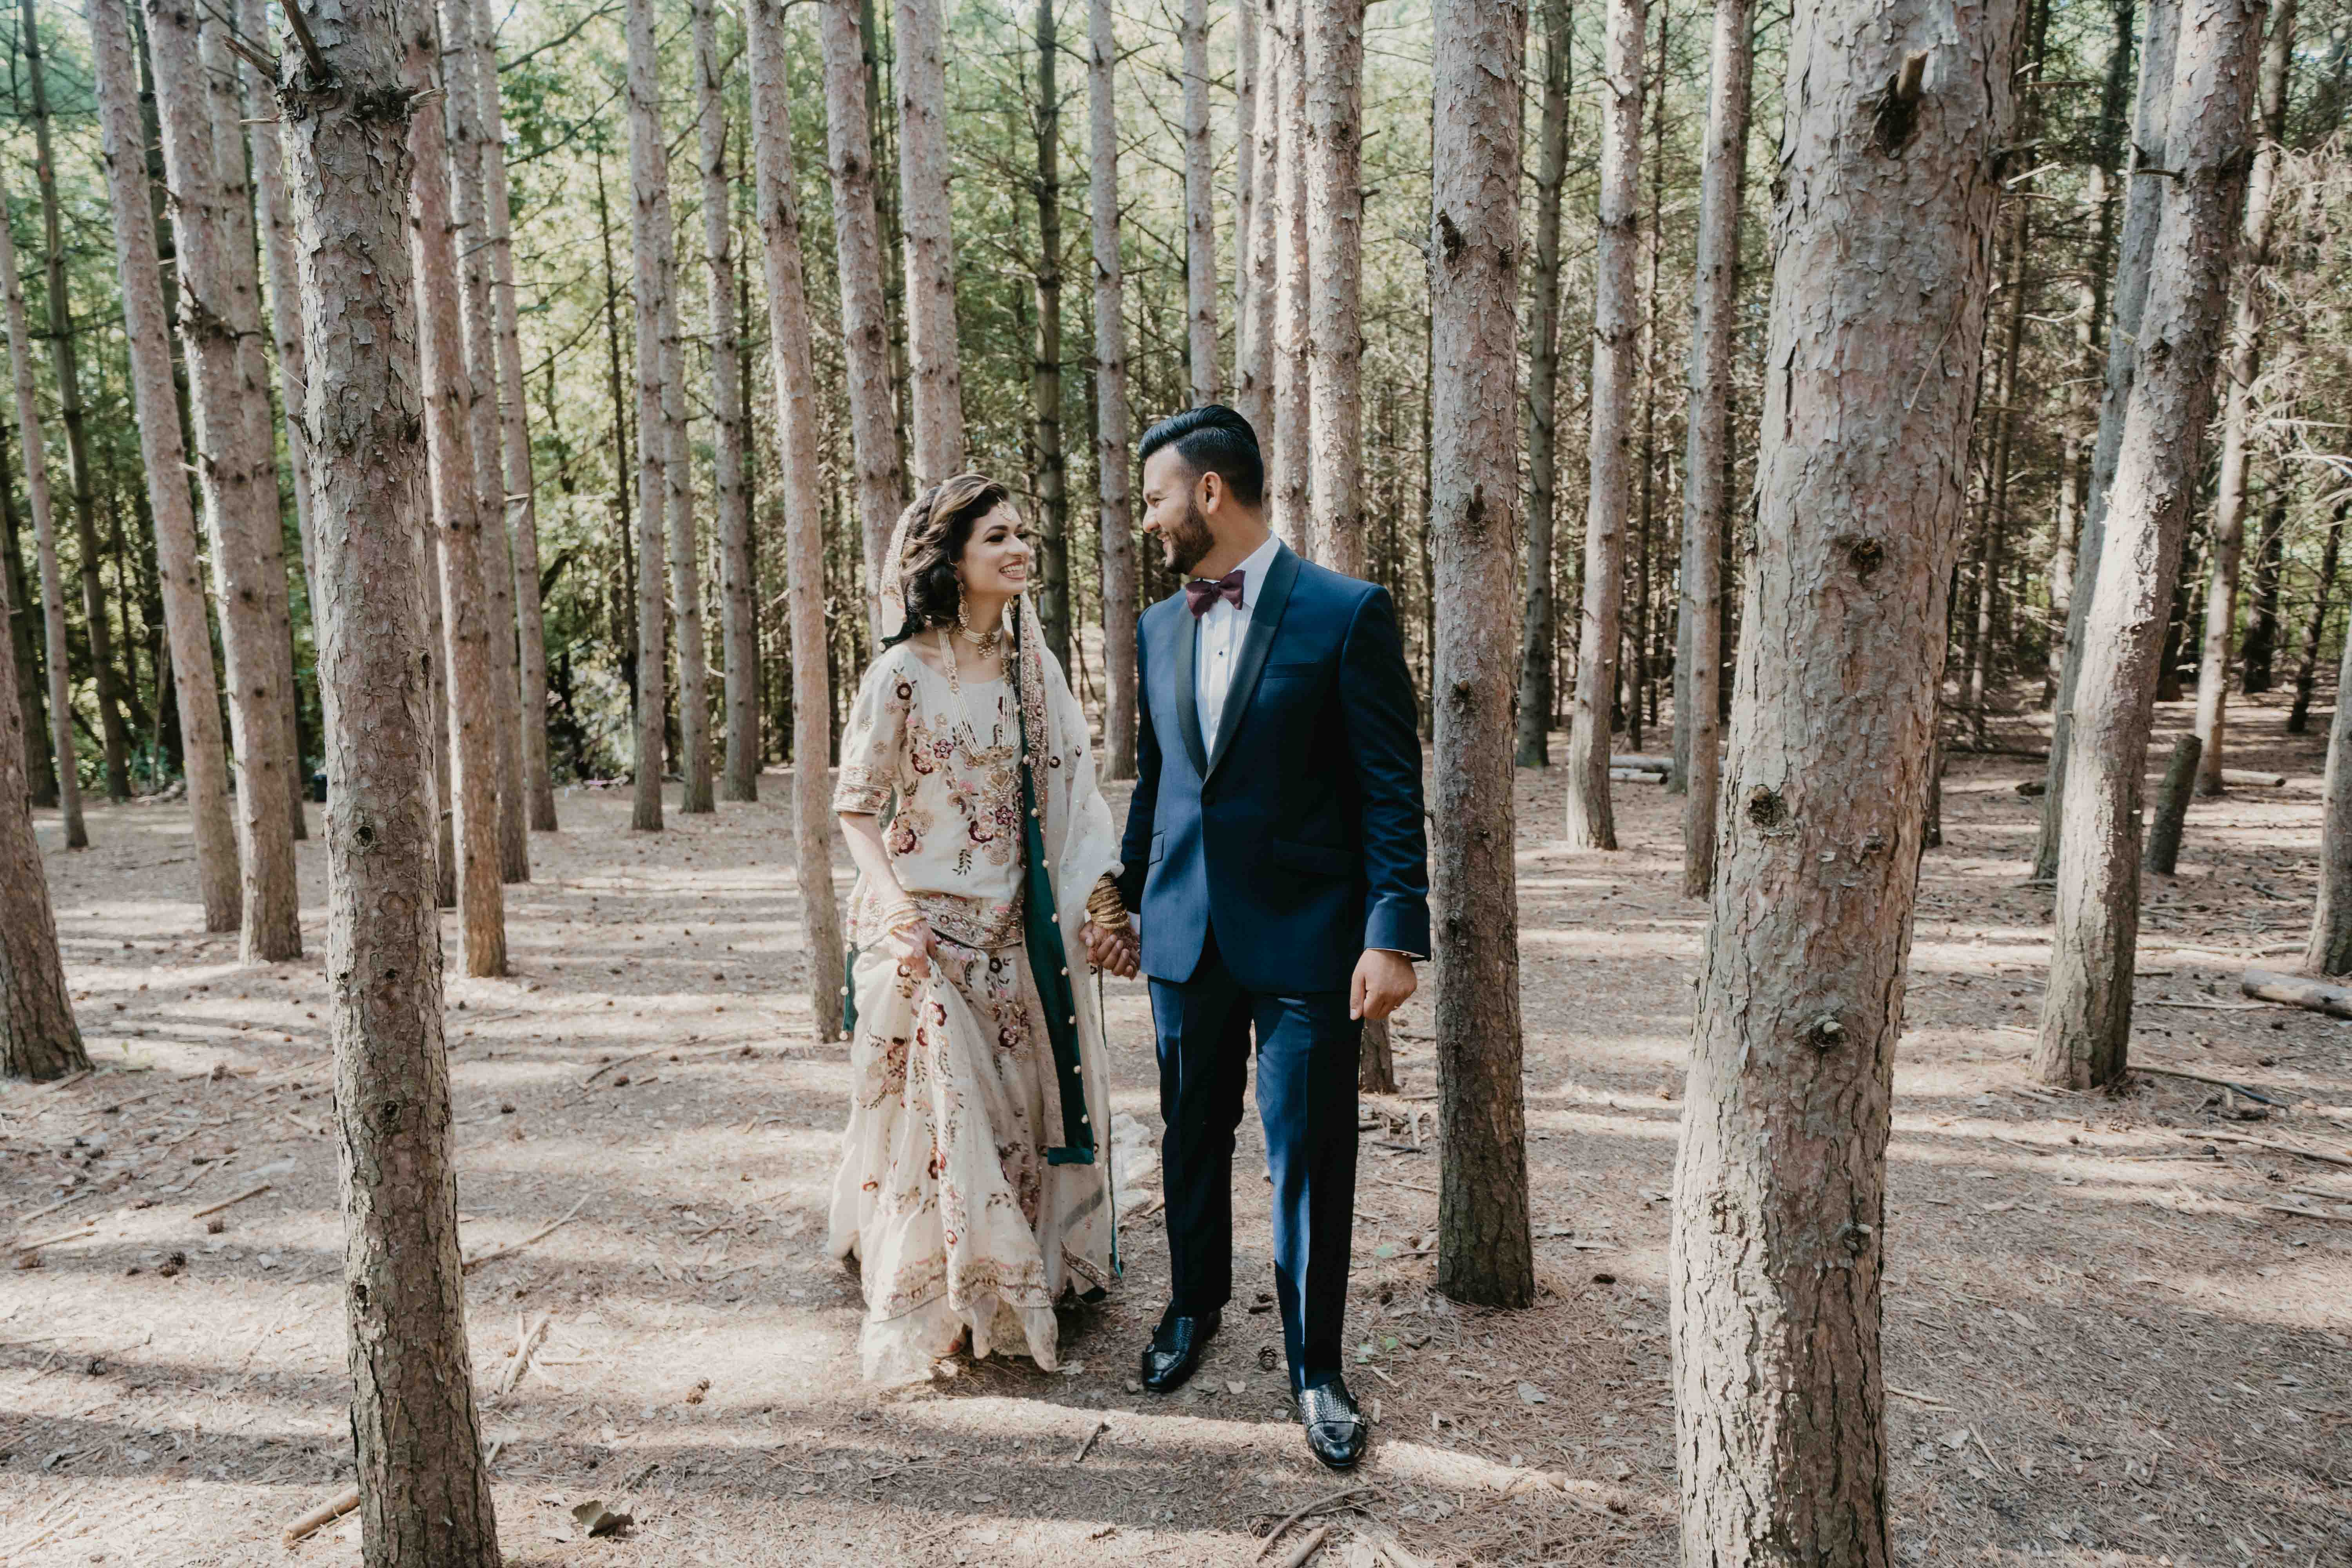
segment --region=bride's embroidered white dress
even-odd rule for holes
[[[908,976],[883,945],[879,904],[862,879],[850,901],[853,1095],[829,1224],[835,1255],[857,1258],[868,1310],[859,1343],[864,1375],[887,1384],[925,1380],[968,1333],[973,1355],[1025,1351],[1042,1369],[1057,1366],[1055,1303],[1065,1291],[1098,1296],[1115,1273],[1103,1031],[1077,938],[1087,890],[1117,862],[1108,811],[1097,786],[1083,720],[1058,668],[1031,632],[1009,663],[1021,679],[959,680],[903,642],[885,650],[867,671],[842,740],[835,811],[888,816],[882,833],[897,879],[924,914],[938,942],[929,976]]]

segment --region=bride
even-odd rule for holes
[[[967,1339],[973,1355],[1025,1351],[1041,1369],[1057,1366],[1055,1304],[1065,1290],[1098,1300],[1118,1270],[1110,1192],[1106,1048],[1097,995],[1070,960],[1110,938],[1089,925],[1089,892],[1118,868],[1116,831],[1096,780],[1084,717],[1024,599],[1034,554],[1006,489],[968,473],[928,489],[899,518],[881,579],[883,626],[895,629],[866,674],[843,737],[835,804],[859,875],[849,907],[852,1106],[831,1208],[829,1242],[835,1257],[857,1256],[867,1309],[859,1345],[864,1375],[885,1384],[923,1381]],[[1097,901],[1114,925],[1116,893]]]

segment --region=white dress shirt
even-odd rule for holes
[[[1232,681],[1264,579],[1280,547],[1279,538],[1270,535],[1238,568],[1244,574],[1243,597],[1238,606],[1219,595],[1199,619],[1195,669],[1196,710],[1204,745],[1213,752]]]

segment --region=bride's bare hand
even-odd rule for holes
[[[915,978],[924,978],[929,974],[935,939],[927,921],[918,921],[913,924],[890,932],[884,938],[884,945],[896,960],[900,968]]]

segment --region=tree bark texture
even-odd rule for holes
[[[2352,635],[2346,635],[2339,662],[2337,693],[2330,723],[2324,784],[2319,883],[2311,931],[2302,967],[2305,973],[2333,976],[2352,973],[2352,701],[2345,694],[2352,692]],[[2341,507],[2335,522],[2339,534],[2345,523]]]
[[[34,0],[22,0],[16,49],[23,61],[35,136],[36,178],[42,208],[47,339],[59,396],[59,422],[65,434],[79,560],[79,579],[109,799],[128,800],[130,735],[122,716],[128,694],[115,659],[111,626],[100,571],[101,553],[96,531],[94,486],[68,281],[67,258],[57,184],[44,58]]]
[[[781,448],[777,488],[783,500],[793,691],[793,793],[796,878],[801,892],[814,1035],[830,1038],[840,1017],[845,937],[831,868],[832,816],[827,764],[832,710],[828,686],[824,569],[822,447],[792,143],[782,0],[749,0],[746,16],[755,174],[771,326],[769,353]]]
[[[743,472],[748,432],[741,379],[730,188],[726,167],[727,138],[723,72],[713,0],[693,0],[693,25],[697,77],[703,230],[709,296],[709,352],[714,422],[714,506],[720,581],[726,740],[720,794],[729,802],[756,801],[761,755],[759,720],[761,685],[754,602],[751,507]]]
[[[295,295],[292,225],[285,178],[283,143],[269,82],[250,60],[238,60],[268,291],[270,333],[276,356],[306,595],[315,599],[315,537],[309,447],[300,415],[307,400],[307,368],[300,336],[299,306]],[[268,36],[265,0],[238,0],[236,26],[245,38],[259,40]]]
[[[1617,849],[1609,779],[1612,709],[1620,649],[1629,484],[1628,462],[1640,330],[1636,276],[1639,175],[1644,68],[1644,0],[1607,0],[1602,131],[1589,451],[1590,478],[1577,677],[1570,730],[1565,830],[1571,847]]]
[[[1526,1307],[1535,1299],[1522,1072],[1510,710],[1517,682],[1517,593],[1518,204],[1526,10],[1520,0],[1440,0],[1435,26],[1431,298],[1433,356],[1431,531],[1439,620],[1434,677],[1435,791],[1432,869],[1443,1149],[1438,1287],[1451,1297],[1488,1306]]]
[[[646,831],[661,830],[667,655],[662,576],[669,448],[663,403],[662,300],[667,279],[657,226],[670,218],[664,170],[665,144],[659,114],[658,62],[652,0],[629,0],[626,16],[632,207],[631,236],[638,444],[636,486],[636,735],[632,827]]]
[[[526,822],[531,830],[554,832],[558,827],[547,735],[547,674],[537,532],[534,474],[523,380],[503,121],[489,0],[473,0],[470,16],[483,142],[481,157],[486,239],[490,247],[504,492],[502,502],[512,521],[509,529],[517,635],[518,716]]]
[[[1105,682],[1104,729],[1101,767],[1106,780],[1134,778],[1138,699],[1133,632],[1138,613],[1138,574],[1132,505],[1132,416],[1129,402],[1123,268],[1119,245],[1118,154],[1114,70],[1118,55],[1111,0],[1089,0],[1088,82],[1090,156],[1089,195],[1092,237],[1097,467]],[[1263,331],[1265,313],[1248,305],[1248,277],[1244,274],[1242,323],[1256,320]],[[1237,395],[1249,392],[1246,362],[1237,372]],[[1242,0],[1245,12],[1256,0]]]
[[[947,130],[942,0],[894,0],[895,70],[899,118],[900,218],[905,242],[905,305],[914,429],[912,460],[916,493],[962,470],[966,461],[959,360],[955,266],[949,190],[950,154]]]
[[[441,0],[440,8],[452,216],[457,236],[470,469],[480,542],[478,564],[486,622],[489,688],[496,695],[489,707],[497,746],[497,807],[502,877],[507,883],[530,880],[529,847],[515,630],[515,579],[509,539],[498,391],[497,335],[482,172],[485,137],[480,109],[479,68],[474,41],[471,0]]]
[[[1940,0],[1833,0],[1799,11],[1788,43],[1792,93],[1781,146],[1757,516],[1742,623],[1753,651],[1737,675],[1727,788],[1675,1184],[1669,1266],[1685,1563],[1877,1566],[1891,1561],[1880,1342],[1886,1142],[1952,577],[1961,536],[1998,195],[1996,153],[2008,131],[2016,6],[2008,0],[1971,7]]]
[[[1544,0],[1545,71],[1536,182],[1535,265],[1528,331],[1529,381],[1525,416],[1529,479],[1526,535],[1526,585],[1517,711],[1516,763],[1527,767],[1549,766],[1549,727],[1554,705],[1552,685],[1555,615],[1552,582],[1557,489],[1562,191],[1566,177],[1570,75],[1571,9],[1568,0]]]
[[[868,107],[869,52],[861,30],[858,0],[820,0],[826,105],[827,148],[857,510],[868,606],[878,606],[878,580],[889,535],[907,500],[897,429],[881,232],[876,205],[876,163]],[[872,628],[877,640],[900,629],[876,625]]]
[[[2217,489],[2212,520],[2210,573],[2204,608],[2195,731],[2202,743],[2195,792],[2209,796],[2222,794],[2228,692],[2238,616],[2239,587],[2250,487],[2250,445],[2267,318],[2274,225],[2273,198],[2281,156],[2296,0],[2277,0],[2258,83],[2260,132],[2247,181],[2235,287],[2236,304],[2223,363],[2227,387]]]
[[[2074,699],[2074,753],[2064,783],[2051,967],[2034,1066],[2042,1081],[2080,1089],[2114,1083],[2126,1068],[2138,908],[2141,784],[2159,658],[2189,510],[2196,494],[2201,432],[2211,412],[2214,374],[2223,338],[2232,241],[2252,152],[2252,111],[2265,6],[2242,0],[2184,0],[2174,58],[2165,157],[2175,171],[2151,254],[2150,284],[2138,333],[2141,359],[2130,394],[2095,576],[2090,579],[2080,679]]]
[[[1219,400],[1217,299],[1218,288],[1213,159],[1208,55],[1209,0],[1185,0],[1180,32],[1182,84],[1183,179],[1186,224],[1187,338],[1192,403],[1198,407]]]
[[[7,195],[0,185],[0,289],[4,289],[16,422],[26,468],[26,494],[33,524],[43,613],[44,651],[51,742],[64,837],[68,849],[85,848],[89,842],[81,799],[72,720],[66,606],[62,589],[52,500],[26,308],[12,236],[6,220]]]
[[[47,732],[43,658],[35,628],[34,593],[23,569],[23,552],[6,439],[0,439],[0,585],[5,587],[12,654],[16,671],[16,691],[24,733],[34,740],[26,757],[29,803],[35,807],[50,809],[58,804],[57,772],[49,750],[40,742]]]
[[[458,54],[439,49],[429,12],[412,16],[411,64],[421,91],[440,84],[448,96],[412,115],[409,122],[411,254],[416,287],[415,321],[424,394],[433,552],[425,569],[438,572],[443,637],[441,664],[450,720],[451,795],[462,949],[468,975],[499,976],[507,973],[500,811],[501,760],[498,710],[510,688],[501,684],[491,644],[506,628],[492,616],[489,581],[504,572],[489,556],[482,512],[499,504],[478,490],[480,463],[472,442],[483,433],[464,329],[460,262],[451,187],[463,177],[463,160],[454,158],[441,108],[467,88],[455,68]]]
[[[316,11],[307,23],[328,73],[320,79],[290,33],[278,37],[306,352],[317,514],[320,651],[329,792],[326,820],[331,895],[328,938],[350,1373],[364,1568],[496,1568],[500,1562],[488,1474],[482,1462],[465,1321],[435,883],[431,685],[440,675],[424,634],[424,559],[415,546],[426,463],[408,234],[410,97],[431,75],[430,15],[380,0]]]
[[[1306,158],[1307,97],[1304,34],[1306,0],[1268,0],[1272,20],[1264,32],[1275,42],[1277,137],[1276,153],[1271,441],[1260,431],[1265,456],[1273,528],[1287,544],[1314,559],[1309,509],[1311,455],[1310,278]]]
[[[1062,191],[1059,159],[1061,110],[1057,71],[1059,47],[1054,0],[1038,0],[1034,12],[1038,87],[1032,119],[1040,239],[1032,275],[1036,323],[1031,370],[1031,436],[1037,510],[1033,534],[1036,559],[1033,595],[1045,643],[1066,669],[1071,667],[1074,595],[1069,571],[1067,470],[1062,418]]]
[[[287,726],[289,652],[272,607],[271,563],[278,562],[274,602],[283,604],[284,585],[274,459],[268,443],[267,395],[240,350],[260,332],[257,303],[240,278],[225,183],[219,175],[195,14],[173,0],[143,0],[163,156],[171,192],[181,336],[188,367],[189,398],[225,661],[232,741],[238,768],[235,798],[240,849],[241,960],[268,963],[298,957],[301,949],[291,815],[296,809]],[[250,279],[252,254],[248,225],[243,277]]]
[[[677,667],[677,712],[679,736],[680,811],[693,816],[715,811],[707,663],[692,458],[686,393],[685,344],[679,301],[679,273],[665,173],[660,189],[663,285],[660,302],[663,429],[669,446],[664,473],[672,619]]]
[[[1714,16],[1709,104],[1702,176],[1689,371],[1679,617],[1686,624],[1685,699],[1676,705],[1676,727],[1685,737],[1683,893],[1689,898],[1706,899],[1714,880],[1719,788],[1722,555],[1729,512],[1729,416],[1734,372],[1736,289],[1752,75],[1751,0],[1717,0]]]
[[[2169,168],[2167,145],[2176,47],[2185,0],[2147,0],[2139,80],[2131,134],[2132,158],[2126,171],[2123,221],[2117,251],[2098,430],[2092,451],[2086,501],[2075,549],[2063,661],[2053,702],[2051,752],[2036,842],[2033,875],[2038,881],[2055,879],[2059,861],[2065,776],[2073,749],[2075,703],[2092,595],[2104,552],[2105,525],[2119,458],[2125,416],[2139,367],[2141,326],[2149,290],[2154,243],[2170,179],[2147,171]]]
[[[1360,160],[1364,0],[1304,0],[1307,120],[1305,144],[1308,269],[1310,524],[1314,560],[1346,575],[1361,577],[1365,570],[1360,377],[1363,344],[1360,308],[1362,276]],[[1516,5],[1524,34],[1524,3]]]
[[[1235,0],[1236,42],[1234,285],[1234,353],[1230,403],[1263,437],[1269,384],[1269,286],[1272,260],[1269,197],[1262,192],[1263,174],[1258,148],[1261,103],[1271,99],[1271,43],[1261,44],[1261,7],[1267,0]]]
[[[217,933],[236,930],[240,914],[238,852],[231,805],[215,667],[197,548],[195,516],[185,478],[187,468],[145,157],[138,70],[124,8],[117,0],[87,0],[94,78],[110,195],[128,353],[181,741],[205,929]]]

